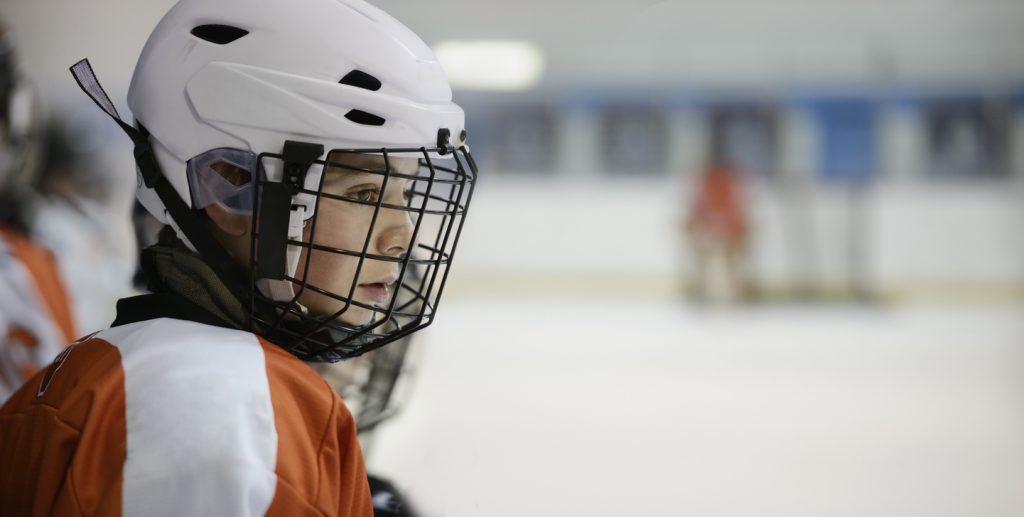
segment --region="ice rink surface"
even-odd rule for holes
[[[1024,514],[1024,306],[902,308],[778,306],[718,311],[664,302],[459,300],[443,306],[436,324],[418,336],[401,412],[380,428],[367,444],[367,468],[396,482],[425,516],[955,516],[1016,517]]]

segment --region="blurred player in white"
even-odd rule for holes
[[[140,259],[151,293],[121,300],[113,326],[71,346],[0,408],[0,512],[39,515],[373,515],[371,495],[352,416],[335,391],[303,361],[334,362],[358,356],[426,327],[433,319],[469,203],[477,170],[465,144],[464,116],[433,53],[415,34],[385,13],[360,0],[180,0],[157,25],[139,59],[127,97],[135,122],[123,122],[84,59],[71,68],[82,89],[122,128],[135,144],[139,201],[166,226],[157,244],[143,250]]]
[[[67,293],[55,260],[51,252],[37,241],[32,231],[42,150],[41,119],[37,100],[31,88],[19,70],[10,33],[0,25],[0,403],[6,400],[21,384],[53,359],[75,336],[74,322]]]

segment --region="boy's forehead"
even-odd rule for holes
[[[370,154],[346,152],[332,152],[327,158],[329,169],[331,164],[338,164],[376,171],[384,172],[389,164],[392,170],[399,173],[412,175],[416,174],[419,168],[419,163],[418,158],[405,156],[403,157],[389,156],[386,161],[383,155]]]

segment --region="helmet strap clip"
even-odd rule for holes
[[[295,192],[303,187],[308,170],[312,165],[324,152],[324,146],[320,144],[286,140],[284,146],[282,156],[284,163],[284,175],[283,182],[291,186]]]

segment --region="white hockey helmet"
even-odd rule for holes
[[[244,149],[257,153],[280,153],[285,139],[322,144],[327,149],[366,148],[415,148],[436,146],[439,129],[448,129],[457,149],[464,124],[463,110],[452,102],[452,92],[442,69],[429,47],[402,23],[362,0],[181,0],[168,12],[153,31],[139,59],[128,94],[128,104],[136,120],[147,130],[163,173],[186,202],[192,203],[186,172],[186,161],[216,148]],[[171,223],[156,194],[140,182],[139,200],[161,221]],[[271,181],[281,171],[267,170]]]
[[[134,128],[121,121],[84,60],[72,68],[81,86],[134,139],[139,170],[138,199],[156,218],[174,227],[182,239],[207,260],[222,277],[229,276],[226,255],[197,219],[196,212],[214,202],[254,215],[250,281],[244,294],[250,297],[250,327],[303,358],[332,361],[359,354],[422,328],[431,323],[471,196],[476,169],[465,143],[464,116],[432,51],[413,32],[387,14],[360,0],[180,0],[157,25],[141,53],[127,97],[136,122]],[[322,192],[323,167],[335,152],[419,157],[420,173],[404,178],[415,185],[413,198],[404,207],[371,202],[375,209],[406,210],[417,220],[412,239],[401,257],[376,256],[363,249],[328,249],[301,241],[304,222],[314,217]],[[349,293],[331,293],[296,278],[302,249],[321,251],[359,257],[357,272],[367,260],[400,263],[401,275],[386,307],[362,304]],[[339,313],[313,315],[298,303],[299,294],[309,289],[345,303]],[[353,305],[377,312],[371,323],[357,328],[340,322],[339,315]],[[219,161],[250,172],[251,182],[233,186],[211,169]],[[396,176],[388,167],[383,180]]]

